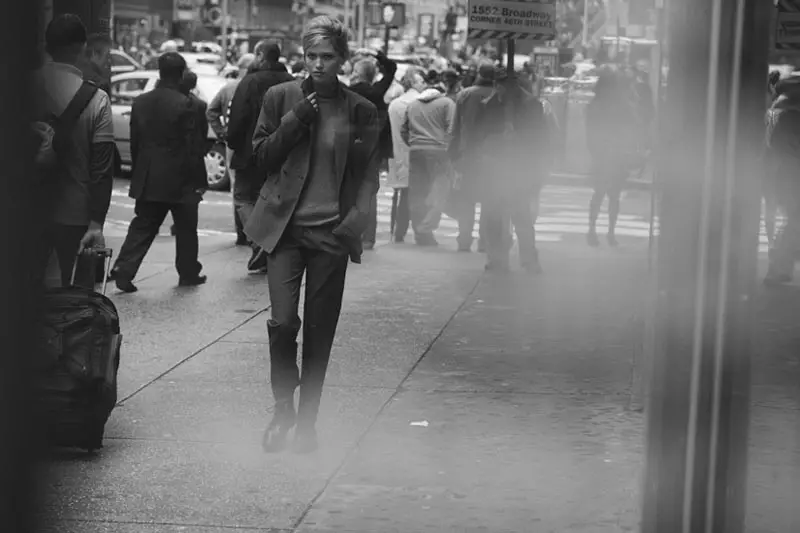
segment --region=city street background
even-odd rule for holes
[[[631,191],[624,197],[619,249],[587,247],[584,240],[587,189],[555,186],[545,189],[539,235],[544,276],[529,276],[520,271],[501,277],[483,274],[483,254],[455,254],[455,225],[445,218],[438,249],[387,243],[388,197],[381,196],[381,245],[349,270],[344,306],[328,374],[319,425],[321,449],[313,455],[264,454],[260,438],[271,414],[266,325],[270,303],[265,276],[245,272],[249,249],[233,245],[229,195],[210,192],[201,209],[201,258],[210,282],[198,288],[177,288],[173,243],[166,224],[142,267],[137,294],[108,293],[120,310],[124,339],[119,377],[119,405],[109,421],[105,446],[95,457],[67,450],[54,457],[46,504],[54,533],[242,532],[246,533],[549,532],[579,531],[613,533],[639,530],[645,415],[628,409],[648,277],[648,193]],[[798,369],[792,307],[797,291],[760,295],[753,377],[751,460],[748,488],[748,533],[794,531],[798,522],[795,506],[800,464],[797,439]],[[110,217],[119,230],[109,232],[109,245],[118,250],[132,212],[123,182],[118,182]]]

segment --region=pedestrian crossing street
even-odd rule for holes
[[[542,242],[557,242],[580,238],[588,232],[588,206],[592,191],[584,187],[548,186],[542,191],[539,217],[536,223],[537,241]],[[232,201],[229,193],[208,192],[200,208],[200,220],[198,235],[202,238],[235,238],[232,217]],[[619,216],[616,233],[618,237],[625,239],[648,240],[650,233],[650,201],[648,193],[640,191],[626,192],[622,200],[622,212]],[[113,194],[111,209],[106,224],[106,235],[112,237],[124,237],[133,214],[133,200],[127,197],[127,187],[116,187]],[[378,196],[378,241],[388,240],[389,235],[393,189],[382,186]],[[443,216],[439,228],[436,233],[437,237],[454,238],[458,235],[458,222],[448,216]],[[605,206],[598,219],[597,230],[602,236],[607,230],[607,217]],[[169,237],[170,216],[160,230],[160,236]],[[477,206],[474,238],[478,237],[480,206]],[[761,249],[766,252],[767,242],[762,224],[761,239]],[[656,218],[653,229],[654,233],[658,233],[658,222]]]

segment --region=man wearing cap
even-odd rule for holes
[[[238,71],[237,77],[229,82],[217,93],[209,104],[206,115],[209,124],[220,141],[226,144],[226,160],[231,186],[231,191],[235,191],[235,170],[231,168],[231,163],[233,151],[227,144],[227,126],[231,102],[237,86],[255,60],[255,54],[243,54],[237,64]],[[245,245],[249,242],[243,232],[243,226],[234,202],[234,218],[237,236],[236,245]]]
[[[227,146],[234,151],[230,165],[236,173],[236,179],[234,185],[234,203],[244,226],[259,197],[259,192],[267,176],[257,169],[252,159],[252,140],[261,108],[263,97],[269,88],[294,79],[284,64],[280,62],[281,50],[277,44],[261,40],[254,48],[255,60],[249,69],[248,73],[236,87],[231,103],[227,131]],[[253,251],[248,264],[248,271],[263,271],[266,267],[267,257],[259,247],[253,245]]]

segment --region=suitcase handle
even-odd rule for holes
[[[76,255],[76,259],[74,261],[69,285],[74,286],[79,259],[81,254],[88,255],[92,253],[104,258],[104,274],[102,286],[102,294],[105,295],[108,278],[110,274],[111,264],[111,259],[113,255],[113,250],[110,248],[89,248]]]

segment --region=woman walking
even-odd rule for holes
[[[590,246],[599,246],[599,241],[596,230],[597,219],[604,199],[608,196],[608,233],[607,238],[609,246],[618,246],[615,231],[620,208],[621,195],[630,170],[636,148],[637,122],[633,105],[629,97],[631,93],[625,76],[614,67],[608,67],[600,73],[595,88],[595,96],[588,106],[586,115],[588,148],[592,158],[594,183],[594,193],[590,201],[589,212],[589,231],[586,239]]]
[[[264,435],[263,446],[266,451],[275,452],[284,448],[289,431],[295,427],[294,450],[305,454],[317,448],[316,424],[324,381],[341,307],[348,259],[360,264],[362,251],[361,236],[367,226],[371,200],[378,191],[378,121],[376,107],[364,98],[342,87],[337,76],[348,55],[348,33],[341,23],[327,16],[320,16],[310,22],[302,41],[309,77],[274,86],[266,92],[253,139],[253,157],[258,168],[267,176],[244,232],[267,253],[267,273],[271,305],[271,317],[267,322],[270,350],[271,382],[275,403],[274,415]],[[299,300],[304,273],[306,281],[303,326],[302,373],[297,366],[297,337],[300,331]],[[300,388],[297,410],[294,403],[294,390]]]

